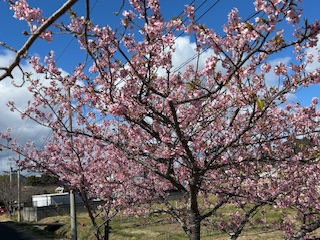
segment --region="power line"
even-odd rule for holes
[[[19,138],[23,131],[26,126],[27,122],[28,124],[29,118],[27,118],[24,123],[24,124],[17,137],[18,138]]]
[[[195,55],[184,62],[185,63],[180,64],[180,66],[176,67],[173,72],[175,73],[185,66],[187,65],[195,59],[199,57],[200,55],[204,53],[211,48],[208,46],[204,48],[200,53],[196,53]],[[260,11],[258,12],[256,12],[250,15],[245,21],[245,22],[251,19],[256,16],[256,15],[260,13]],[[225,37],[224,35],[223,38]],[[221,0],[217,0],[219,1]]]
[[[57,56],[56,62],[60,61],[59,60],[62,56],[67,50],[70,46],[74,39],[76,39],[76,38],[74,35],[62,51],[58,57]],[[99,1],[100,0],[96,0],[89,12],[91,13],[94,9]]]
[[[74,36],[73,36],[66,46],[57,58],[56,61],[57,63],[59,60],[66,51],[68,49],[75,38]]]
[[[71,45],[75,38],[75,36],[73,36],[68,43],[64,48],[57,58],[56,61],[57,63],[61,57],[65,54],[67,50]],[[47,141],[51,138],[53,133],[51,132],[53,131],[50,131],[40,147],[40,149],[44,149],[44,147]],[[99,1],[100,0],[96,0],[92,7],[91,6],[90,13],[94,10],[94,9]],[[38,133],[33,139],[32,141],[36,139],[40,134],[41,132],[45,127],[43,126],[41,130]],[[20,137],[20,135],[22,131],[21,131],[19,135]]]
[[[197,22],[206,14],[221,1],[219,0],[218,0],[210,6],[202,15],[195,20],[195,22]],[[204,3],[208,0],[206,0],[202,3]]]
[[[202,54],[206,52],[211,47],[205,47],[201,52],[196,54],[192,57],[187,60],[179,66],[175,68],[173,72],[175,73],[198,57]],[[215,2],[211,4],[211,6],[204,11],[195,21],[196,24],[200,19],[201,19],[215,7],[221,0],[216,0]],[[58,61],[63,55],[71,45],[71,44],[75,38],[76,37],[73,37],[66,46],[63,50],[59,56],[56,61]],[[52,131],[50,131],[47,136],[46,139],[41,146],[40,149],[43,149],[47,141],[51,138],[52,134]],[[195,13],[199,11],[205,4],[208,0],[204,0],[194,11]],[[256,12],[256,13],[250,15],[246,20],[247,21],[259,13],[260,12]],[[97,4],[99,0],[96,0],[93,6],[90,11],[90,12],[94,9]],[[180,37],[185,33],[181,32],[175,39],[175,40]],[[179,17],[183,15],[184,15],[184,11],[183,11],[177,16]],[[196,0],[192,0],[188,5],[192,5],[195,1]],[[42,130],[40,130],[40,131],[34,139],[39,135]],[[182,21],[184,22],[183,23],[187,21],[187,19],[186,19]]]
[[[206,14],[215,6],[220,2],[220,0],[216,0],[200,17],[195,20],[195,24],[198,21]],[[195,13],[209,0],[205,0],[194,10],[194,14]],[[185,32],[181,32],[176,38],[175,36],[175,40],[180,37],[184,34],[185,34]],[[180,23],[183,24],[189,19],[187,18]],[[189,5],[192,5],[195,1],[196,0],[192,1]]]

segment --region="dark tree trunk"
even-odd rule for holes
[[[80,191],[80,195],[83,201],[88,214],[91,221],[91,222],[96,230],[96,231],[95,235],[97,240],[102,240],[103,238],[103,237],[102,233],[101,233],[95,217],[91,206],[90,203],[90,201],[87,196],[86,193],[84,193]]]
[[[109,240],[110,226],[109,221],[108,219],[105,223],[105,228],[104,233],[105,231],[104,240]]]
[[[200,228],[201,230],[200,224],[200,220],[198,215],[199,214],[193,213],[190,214],[189,231],[189,240],[200,240]]]
[[[197,186],[194,185],[196,184],[190,184],[190,193],[189,198],[190,196],[189,202],[190,200],[189,224],[188,228],[189,232],[188,231],[189,240],[200,240],[201,222],[199,210],[198,201],[198,190]]]

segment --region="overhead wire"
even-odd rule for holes
[[[209,8],[196,19],[195,18],[195,23],[196,23],[203,17],[214,7],[222,0],[216,0]],[[196,54],[189,62],[188,59],[186,64],[182,63],[181,65],[183,65],[182,67],[178,67],[173,71],[174,73],[178,71],[187,64],[192,61],[196,58],[197,58],[198,54]],[[194,10],[194,14],[195,13],[209,0],[205,0]],[[179,35],[174,38],[174,42],[176,40],[184,34],[185,34],[185,32],[181,32]],[[183,24],[187,21],[187,19],[189,18],[187,18],[180,23]],[[195,1],[196,0],[194,0],[188,5],[192,5]],[[182,15],[183,12],[179,14]]]
[[[24,123],[24,124],[17,137],[18,138],[19,138],[23,131],[26,126],[27,122],[28,124],[29,118],[27,118]]]
[[[203,49],[202,50],[201,52],[197,53],[193,56],[181,64],[173,70],[174,73],[178,72],[180,70],[191,62],[210,49],[210,46],[208,46]],[[247,17],[245,21],[248,21],[254,17],[258,14],[260,13],[258,12],[254,12],[256,13],[252,13],[249,17]],[[223,38],[225,37],[224,35]]]
[[[73,36],[65,47],[57,58],[56,61],[57,63],[62,56],[63,55],[64,55],[67,50],[71,45],[71,44],[75,38],[77,37]],[[94,10],[94,9],[99,1],[100,0],[96,0],[92,7],[91,6],[90,13]]]
[[[201,52],[196,54],[174,69],[174,72],[176,72],[191,62],[205,52],[211,48],[209,47],[205,47]],[[217,0],[209,6],[199,17],[195,19],[195,23],[199,21],[201,19],[213,9],[221,0]],[[58,57],[56,61],[58,61],[66,52],[71,45],[75,38],[73,35],[73,37],[62,51]],[[205,4],[209,0],[204,0],[194,11],[195,13],[199,11]],[[50,139],[52,135],[52,131],[50,131],[46,138],[46,141],[44,141],[40,149],[44,148],[46,142]],[[90,12],[94,9],[97,4],[99,0],[96,0],[90,11]],[[258,13],[254,13],[249,16],[246,21],[250,19],[256,15]],[[176,39],[182,36],[186,32],[182,32],[174,39]],[[178,17],[179,17],[183,16],[184,12],[185,11],[183,11],[179,13]],[[192,5],[195,1],[196,0],[192,0],[188,5]],[[181,22],[185,23],[187,21],[187,17],[186,19]],[[41,129],[40,132],[42,131]],[[38,133],[37,136],[39,135]]]
[[[195,22],[196,22],[201,19],[204,15],[208,13],[212,8],[218,4],[221,0],[216,0],[200,17],[195,20]],[[194,10],[194,14],[195,13],[209,0],[205,0]],[[176,36],[174,40],[178,39],[180,37],[184,34],[185,34],[185,32],[181,32],[178,36]],[[181,24],[184,24],[188,19],[189,18],[184,18],[186,19],[182,20]],[[184,17],[180,17],[184,14],[184,11],[183,11],[177,16],[182,18]],[[192,5],[195,1],[196,0],[194,0],[188,5]]]
[[[195,20],[196,22],[199,20],[206,14],[215,6],[222,0],[216,0],[200,17]],[[58,61],[61,57],[66,51],[71,44],[75,37],[73,37],[67,45],[59,56],[56,61]],[[207,1],[208,3],[208,0],[204,0],[194,11],[195,13],[200,10],[201,6],[202,8]],[[185,13],[183,9],[178,15],[178,18],[183,18],[183,15],[185,15]],[[93,6],[91,10],[90,9],[90,13],[94,8],[99,0],[96,0],[96,1]],[[176,37],[175,36],[175,40],[179,37],[183,35],[185,33],[183,32]],[[192,5],[197,0],[193,0],[187,5]],[[185,23],[187,21],[187,17],[185,20],[183,20],[181,24]],[[86,63],[86,65],[91,61],[92,61],[92,59]]]
[[[200,18],[199,16],[195,21],[196,23],[198,21],[205,15],[214,7],[222,0],[216,0],[201,16],[200,14]],[[203,2],[204,3],[208,0],[206,0]],[[204,4],[200,5],[202,6]],[[196,8],[195,12],[197,10]]]
[[[76,37],[74,36],[73,36],[65,47],[59,55],[56,60],[57,63],[61,57],[65,54],[68,49],[69,48]],[[42,143],[39,149],[44,149],[44,148],[46,144],[51,138],[54,132],[50,131],[49,132],[45,138],[43,139],[45,139]],[[93,11],[99,1],[100,0],[96,0],[94,4],[92,6],[90,10],[90,14]],[[37,138],[45,127],[44,125],[41,130],[38,133],[32,140],[33,141]],[[20,135],[22,131],[21,131],[19,135]]]

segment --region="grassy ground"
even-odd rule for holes
[[[160,215],[146,218],[138,218],[123,216],[116,216],[110,223],[111,227],[110,240],[169,240],[184,240],[188,238],[176,222],[172,222],[169,218]],[[283,213],[270,207],[263,210],[268,214],[263,216],[265,221],[264,223],[257,223],[255,218],[261,217],[258,212],[252,222],[252,224],[245,229],[239,239],[242,240],[267,240],[271,239],[276,240],[284,239],[283,233],[275,228],[271,223],[281,220]],[[57,217],[51,217],[43,219],[37,223],[47,223],[58,222],[66,224],[54,232],[55,233],[49,232],[42,226],[33,226],[29,224],[19,224],[11,222],[13,226],[23,231],[29,232],[37,237],[31,238],[44,240],[49,239],[70,239],[70,220],[69,216],[61,216]],[[88,240],[95,239],[94,235],[95,231],[86,213],[77,214],[78,228],[78,240]],[[229,239],[228,235],[222,232],[204,226],[201,230],[202,234],[201,239],[206,240],[212,239],[223,240]],[[222,213],[229,211],[232,206],[227,206],[226,209],[221,209]],[[294,212],[287,211],[290,217]],[[2,221],[8,221],[8,219],[2,219]]]
[[[118,216],[110,222],[111,228],[110,239],[113,240],[169,240],[183,240],[187,239],[186,235],[178,224],[162,216],[156,216],[148,218],[138,218],[122,216]],[[43,240],[50,239],[70,239],[70,220],[69,216],[59,216],[55,217],[49,217],[41,220],[37,223],[47,223],[58,222],[66,224],[54,232],[47,231],[44,226],[38,226],[25,223],[19,223],[13,222],[6,218],[2,219],[0,217],[0,221],[5,221],[13,227],[32,236],[32,239],[39,239]],[[267,228],[263,226],[258,226],[247,228],[239,239],[242,240],[267,240],[272,239],[276,240],[284,239],[281,232],[271,228]],[[77,214],[78,228],[78,240],[88,240],[95,239],[94,234],[94,229],[86,213]],[[203,227],[201,239],[205,240],[214,239],[220,240],[229,239],[228,235],[224,233]],[[269,212],[268,217],[269,221],[272,221],[279,216],[277,212]]]
[[[188,238],[177,223],[172,222],[168,219],[163,217],[141,218],[131,218],[123,216],[119,216],[110,222],[111,227],[110,240],[148,240],[152,239],[157,240],[184,240]],[[271,239],[278,240],[283,239],[282,232],[267,226],[265,225],[258,225],[247,228],[239,239],[242,240],[267,240]],[[94,230],[86,214],[82,213],[77,216],[78,226],[78,240],[87,240],[94,239]],[[70,220],[68,216],[62,216],[60,217],[52,217],[40,220],[40,223],[56,222],[58,221],[66,224],[54,233],[70,238]],[[228,235],[224,233],[203,227],[202,230],[202,235],[201,239],[205,240],[214,239],[220,240],[229,239]],[[267,216],[270,222],[277,218],[279,214],[276,212],[270,212]]]

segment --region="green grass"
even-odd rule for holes
[[[169,218],[163,216],[153,216],[149,218],[137,218],[122,216],[117,216],[110,223],[111,228],[110,239],[113,240],[147,240],[151,239],[158,240],[166,240],[170,237],[171,240],[185,240],[187,238],[181,227],[176,222],[172,222]],[[282,233],[274,229],[270,229],[270,225],[267,224],[277,220],[281,217],[281,212],[278,210],[271,209],[271,207],[266,207],[267,216],[266,214],[267,223],[262,225],[260,224],[254,224],[248,227],[244,230],[243,235],[240,239],[282,239]],[[78,228],[78,236],[79,240],[94,239],[94,229],[87,215],[83,213],[78,215],[77,219],[79,223]],[[41,222],[51,222],[59,220],[61,222],[67,223],[63,227],[56,231],[56,234],[65,236],[69,238],[70,236],[70,225],[68,216],[67,216],[42,219]],[[207,240],[212,239],[229,239],[228,235],[219,231],[206,227],[202,227],[202,235],[201,239]],[[229,211],[233,206],[227,206],[226,208],[221,210],[223,212]]]
[[[117,215],[110,223],[111,229],[110,240],[146,240],[152,239],[157,240],[185,240],[187,237],[180,226],[166,215],[158,214],[154,214],[150,216],[138,218],[121,215]],[[295,211],[290,209],[283,210],[279,209],[275,209],[271,206],[263,206],[260,210],[250,221],[243,231],[240,240],[266,240],[270,239],[279,240],[284,238],[283,233],[275,228],[273,223],[282,221],[285,215],[293,220]],[[66,225],[52,233],[45,231],[44,227],[31,227],[27,224],[20,224],[20,226],[27,228],[35,234],[39,236],[46,236],[40,239],[70,239],[70,216],[57,216],[43,219],[38,223],[48,223],[57,221]],[[78,240],[88,240],[95,239],[95,230],[91,223],[89,218],[86,213],[81,213],[77,215],[78,227]],[[207,224],[201,227],[201,240],[219,239],[217,240],[230,239],[226,233],[219,231],[213,227],[212,223],[208,222],[203,222]],[[237,210],[234,205],[228,204],[217,211],[222,214],[228,221],[227,213]],[[215,217],[209,218],[214,224]],[[101,219],[98,224],[102,224]],[[101,231],[103,234],[103,226]],[[265,221],[258,221],[260,219]]]

